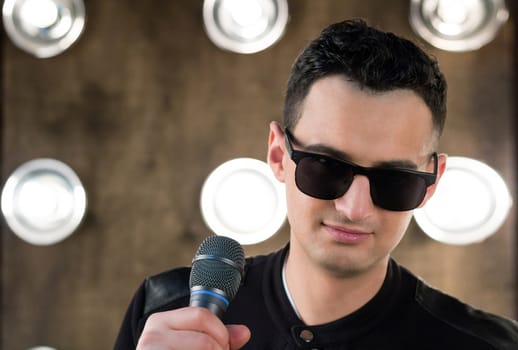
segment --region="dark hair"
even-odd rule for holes
[[[284,110],[284,127],[292,131],[301,116],[300,108],[312,84],[319,79],[331,75],[342,75],[348,80],[355,82],[359,88],[379,92],[401,89],[410,89],[423,99],[432,113],[434,127],[440,136],[443,130],[446,114],[446,95],[447,85],[443,75],[439,69],[437,61],[410,41],[390,33],[384,32],[369,26],[362,20],[350,20],[333,24],[323,30],[320,35],[307,46],[294,63],[286,92]]]

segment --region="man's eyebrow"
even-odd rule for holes
[[[414,162],[405,160],[394,160],[392,161],[386,161],[380,162],[375,165],[377,167],[388,168],[407,169],[412,170],[416,170],[419,168],[418,167]]]
[[[328,146],[324,144],[311,144],[313,145],[301,146],[306,151],[313,152],[332,157],[340,160],[351,161],[351,157],[345,152],[336,149],[332,147]]]
[[[345,152],[336,149],[327,145],[323,144],[311,144],[313,145],[302,146],[306,151],[313,152],[332,157],[333,158],[350,162],[352,162],[352,158]],[[392,160],[388,161],[383,161],[377,162],[370,167],[385,168],[404,169],[417,170],[418,168],[417,164],[409,160]]]

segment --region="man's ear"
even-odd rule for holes
[[[438,161],[437,178],[435,184],[432,185],[428,187],[427,192],[424,199],[420,205],[419,204],[419,208],[423,207],[432,196],[433,195],[440,180],[446,168],[447,159],[447,155],[443,153],[439,154],[438,155]]]
[[[284,170],[284,163],[283,163],[285,151],[284,138],[284,133],[281,127],[278,122],[271,122],[270,127],[268,145],[267,161],[271,168],[274,175],[280,182],[284,182],[285,177]]]

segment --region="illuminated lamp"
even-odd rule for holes
[[[416,33],[430,44],[438,48],[449,51],[469,51],[476,50],[493,40],[502,24],[506,22],[509,16],[504,0],[411,0],[410,9],[410,24]]]
[[[83,219],[86,208],[86,193],[76,173],[66,164],[58,160],[46,158],[38,158],[25,163],[18,167],[8,178],[3,188],[1,198],[1,209],[6,222],[13,233],[26,242],[37,245],[48,245],[56,243],[70,236],[77,228]]]
[[[268,164],[260,160],[249,158],[236,158],[228,161],[220,165],[210,173],[203,185],[201,193],[201,209],[204,221],[215,234],[229,237],[245,245],[258,243],[266,240],[275,234],[283,224],[286,218],[285,190],[283,185],[275,178]]]
[[[3,6],[3,19],[4,27],[9,37],[14,44],[23,50],[39,58],[48,58],[59,54],[70,47],[79,37],[83,30],[85,21],[85,10],[83,0],[5,0]]]
[[[446,169],[433,195],[424,207],[414,210],[414,217],[418,225],[427,235],[436,240],[448,244],[463,245],[481,242],[496,233],[505,221],[512,205],[512,199],[504,181],[496,171],[487,165],[477,160],[463,157],[449,157]]]
[[[288,7],[287,0],[205,0],[203,6],[203,17],[206,31],[211,41],[217,46],[223,49],[237,53],[248,54],[255,53],[266,49],[278,41],[284,32],[288,19]]]

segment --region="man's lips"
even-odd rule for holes
[[[324,224],[323,225],[325,229],[333,238],[335,240],[342,243],[357,243],[362,242],[370,238],[374,233],[361,230],[346,227],[332,224]]]

